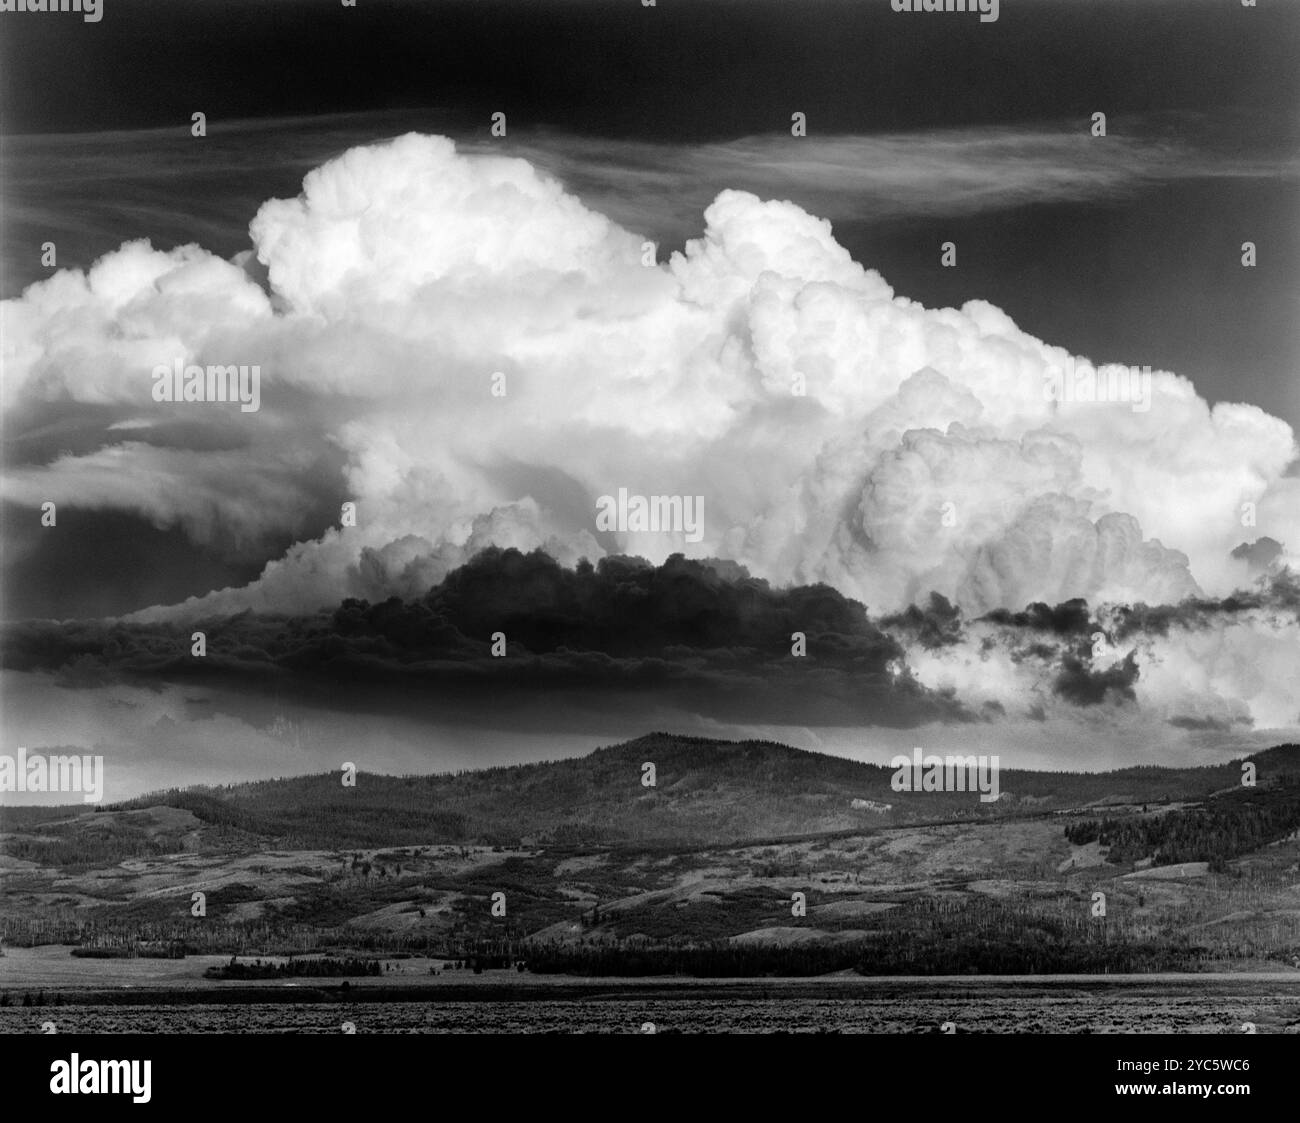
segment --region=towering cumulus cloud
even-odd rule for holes
[[[776,584],[823,581],[883,612],[939,592],[969,616],[1065,599],[1160,604],[1221,595],[1257,576],[1247,544],[1267,534],[1278,545],[1266,567],[1294,565],[1300,542],[1300,479],[1285,474],[1297,453],[1291,428],[1251,405],[1208,404],[1177,374],[1152,372],[1145,401],[1092,401],[1048,391],[1055,373],[1073,377],[1083,361],[1024,333],[999,309],[975,299],[958,309],[924,309],[850,258],[825,223],[792,204],[724,190],[703,214],[703,234],[663,262],[646,256],[642,237],[602,217],[522,159],[460,154],[447,138],[414,135],[348,152],[308,174],[299,198],[266,202],[251,223],[253,251],[231,264],[191,245],[165,253],[131,242],[83,272],[64,270],[5,305],[5,410],[15,416],[92,403],[106,420],[99,444],[15,467],[5,478],[6,499],[129,511],[208,543],[236,541],[268,561],[251,584],[135,613],[146,621],[245,611],[307,612],[351,596],[413,595],[488,544],[543,549],[565,564],[614,552],[730,558]],[[175,363],[259,365],[262,408],[250,414],[194,402],[154,403],[151,371]],[[621,488],[645,496],[703,496],[703,537],[596,527],[596,500]],[[302,536],[303,512],[324,496],[356,503],[356,524]]]

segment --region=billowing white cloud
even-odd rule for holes
[[[255,609],[300,612],[350,596],[412,595],[486,543],[544,548],[566,561],[619,548],[660,560],[673,551],[732,558],[774,582],[823,580],[883,611],[936,590],[971,612],[1071,597],[1168,602],[1197,591],[1221,594],[1247,578],[1247,562],[1228,556],[1241,541],[1271,535],[1294,565],[1300,545],[1300,479],[1283,475],[1297,454],[1291,428],[1250,405],[1208,405],[1185,378],[1152,371],[1145,403],[1052,400],[1046,380],[1077,359],[1021,331],[1001,310],[975,299],[958,309],[928,309],[900,295],[836,243],[830,225],[790,203],[724,190],[703,213],[704,232],[665,262],[645,264],[641,237],[595,212],[525,160],[460,153],[446,138],[415,135],[350,151],[308,174],[298,199],[266,202],[250,225],[256,258],[269,278],[269,296],[246,270],[191,245],[165,253],[131,242],[84,273],[64,270],[5,304],[5,408],[13,415],[62,400],[105,408],[104,448],[22,466],[5,479],[6,498],[132,510],[204,541],[225,530],[257,538],[288,527],[320,486],[318,449],[331,447],[344,464],[334,486],[357,504],[357,523],[296,544],[250,585],[138,614],[152,618]],[[175,362],[260,364],[262,409],[150,400],[153,366]],[[595,499],[624,487],[635,494],[704,496],[703,540],[653,532],[599,533]],[[173,434],[179,422],[225,439],[187,443]]]

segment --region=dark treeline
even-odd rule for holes
[[[622,976],[673,974],[701,977],[809,976],[850,969],[864,975],[952,975],[1078,973],[1115,973],[1210,970],[1235,962],[1262,959],[1292,964],[1300,954],[1295,927],[1284,923],[1256,933],[1205,928],[1194,941],[1177,919],[1137,915],[1118,898],[1110,916],[1094,916],[1089,897],[1066,892],[1038,901],[1005,901],[982,895],[917,900],[873,918],[877,930],[860,938],[793,945],[735,943],[726,939],[590,941],[533,945],[527,951],[528,968],[534,972]],[[1247,905],[1253,882],[1243,881],[1224,887],[1243,894]]]
[[[301,975],[378,974],[378,958],[424,956],[476,971],[523,968],[536,973],[588,976],[809,977],[850,969],[864,975],[1031,974],[1211,970],[1233,962],[1263,959],[1289,963],[1300,961],[1300,942],[1289,924],[1250,934],[1206,930],[1194,943],[1176,924],[1152,929],[1149,919],[1093,918],[1084,899],[1065,898],[1032,906],[978,897],[962,901],[924,900],[881,917],[881,928],[861,938],[799,944],[739,943],[726,940],[583,939],[577,943],[498,938],[489,939],[343,929],[329,931],[252,922],[245,925],[204,924],[188,929],[188,942],[136,941],[134,933],[103,924],[91,930],[69,925],[42,933],[56,942],[85,939],[72,954],[119,956],[177,953],[288,956],[290,964],[224,965],[211,978],[248,979]],[[5,941],[17,945],[36,935],[6,920]],[[325,961],[291,958],[312,953],[328,955]],[[335,970],[329,962],[350,964],[346,970]]]
[[[290,959],[282,963],[259,960],[252,963],[240,963],[233,956],[229,963],[204,970],[205,978],[228,980],[247,980],[277,978],[360,977],[382,975],[382,966],[378,959],[344,958]]]
[[[541,974],[626,977],[673,975],[704,978],[743,977],[810,977],[851,969],[864,976],[919,975],[1003,975],[1063,973],[1123,973],[1207,969],[1226,960],[1249,957],[1222,951],[1212,955],[1183,943],[1122,941],[1088,944],[994,942],[972,936],[957,935],[947,941],[907,937],[834,944],[776,945],[739,945],[723,942],[686,946],[557,945],[534,949],[527,959],[528,970]]]
[[[155,857],[173,852],[177,848],[165,839],[152,837],[144,830],[126,823],[117,823],[111,832],[79,832],[62,837],[31,837],[15,835],[6,838],[3,850],[7,856],[43,866],[81,869],[110,867],[128,858]]]
[[[183,955],[233,955],[294,956],[347,950],[396,957],[423,956],[491,967],[511,965],[525,956],[530,944],[525,938],[483,938],[468,934],[452,935],[418,931],[394,931],[346,926],[329,927],[271,921],[222,922],[214,919],[140,922],[128,919],[82,919],[11,915],[0,917],[0,941],[13,948],[72,944],[72,955],[85,958],[176,957]]]
[[[1150,857],[1155,865],[1205,861],[1215,870],[1224,870],[1228,861],[1286,837],[1300,828],[1300,784],[1289,779],[1273,788],[1254,790],[1248,789],[1215,800],[1207,806],[1149,816],[1084,820],[1065,827],[1065,838],[1077,845],[1098,841],[1107,849],[1108,862],[1124,866]]]

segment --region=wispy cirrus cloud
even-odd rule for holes
[[[1036,203],[1072,203],[1120,198],[1158,184],[1207,178],[1297,178],[1300,155],[1240,151],[1228,119],[1148,117],[1112,121],[1107,138],[1093,138],[1085,120],[903,132],[823,135],[811,121],[809,136],[795,139],[785,130],[717,142],[681,143],[575,135],[548,129],[513,128],[506,139],[484,139],[482,123],[434,109],[211,123],[200,150],[184,128],[10,137],[5,140],[6,296],[45,273],[28,261],[30,247],[59,231],[80,265],[133,237],[152,237],[157,244],[196,242],[218,251],[246,246],[248,218],[268,196],[294,193],[304,173],[349,148],[414,129],[448,134],[463,152],[517,155],[560,179],[588,205],[629,229],[678,244],[698,231],[698,216],[721,189],[733,188],[790,201],[831,220],[881,221],[1005,210]]]
[[[981,127],[901,133],[792,137],[781,132],[718,143],[684,145],[547,136],[539,143],[525,137],[515,152],[560,177],[592,206],[625,225],[646,224],[647,204],[657,227],[672,227],[674,212],[697,213],[725,186],[766,197],[787,198],[829,219],[886,220],[917,216],[963,215],[1040,203],[1069,203],[1118,199],[1156,184],[1203,178],[1296,178],[1300,171],[1300,156],[1253,155],[1230,150],[1210,140],[1218,130],[1206,128],[1207,145],[1199,147],[1170,135],[1167,122],[1126,121],[1125,132],[1096,138],[1083,120],[1026,127]]]

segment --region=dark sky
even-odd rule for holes
[[[352,9],[332,0],[107,0],[98,24],[80,24],[76,16],[26,14],[5,21],[3,83],[6,134],[167,126],[200,106],[213,117],[281,115],[452,105],[480,114],[503,108],[520,113],[520,123],[549,123],[570,131],[684,141],[766,131],[795,104],[826,131],[876,131],[1069,117],[1103,105],[1113,115],[1168,109],[1251,108],[1250,129],[1256,140],[1296,137],[1296,4],[1265,0],[1254,11],[1223,0],[1006,0],[992,25],[965,14],[895,14],[886,0],[666,0],[647,10],[635,0],[362,0]]]

